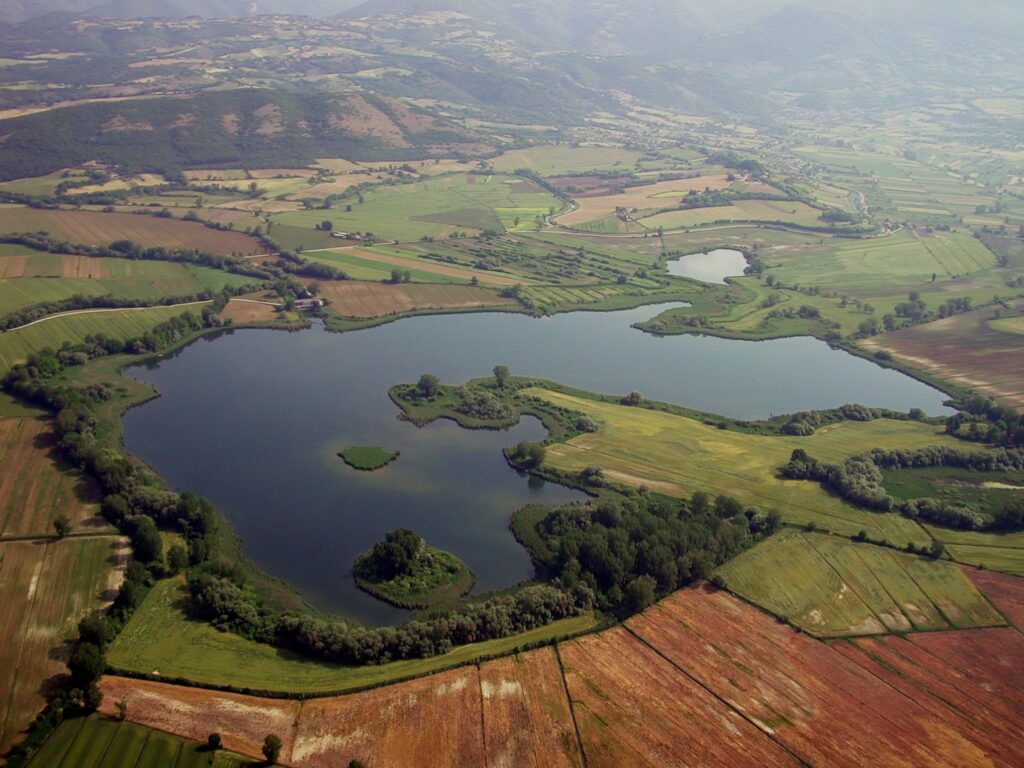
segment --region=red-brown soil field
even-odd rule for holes
[[[416,766],[420,768],[447,766],[482,766],[486,764],[481,733],[481,693],[476,667],[466,667],[406,683],[347,696],[305,702],[300,713],[291,761],[296,765],[325,768],[347,764],[356,758],[369,766]]]
[[[520,655],[494,661],[480,665],[480,687],[483,706],[483,735],[488,765],[492,768],[577,768],[583,764],[556,651],[551,647]]]
[[[803,760],[814,765],[884,765],[891,766],[1012,764],[1012,754],[1001,741],[979,733],[962,733],[962,721],[955,713],[935,714],[933,693],[920,689],[910,698],[901,690],[880,680],[877,671],[852,664],[844,654],[845,642],[829,645],[796,632],[726,594],[706,587],[681,591],[626,624],[636,633],[722,699],[757,723],[760,728]],[[980,644],[996,642],[989,639],[1008,630],[996,629],[973,632]],[[912,637],[952,637],[969,633],[947,632]],[[1024,661],[1024,641],[1015,649],[1019,660]],[[958,659],[950,659],[951,671],[957,669]]]
[[[1018,630],[1024,631],[1024,579],[995,572],[968,567],[964,567],[963,571],[974,584]]]
[[[264,250],[257,239],[241,233],[211,229],[199,223],[145,215],[66,210],[42,210],[27,208],[0,208],[0,233],[22,233],[46,231],[53,237],[75,243],[89,245],[108,245],[114,241],[126,239],[145,247],[160,246],[171,248],[194,248],[222,254],[257,254]]]
[[[797,766],[801,763],[732,708],[730,708],[624,628],[615,628],[560,647],[567,684],[588,765],[594,766],[717,765]]]
[[[127,719],[198,741],[205,741],[210,732],[221,732],[225,749],[256,757],[260,756],[263,738],[272,732],[282,738],[282,756],[287,757],[291,753],[301,701],[277,700],[197,689],[109,676],[102,679],[103,701],[100,711],[112,716],[117,713],[116,702],[122,699],[127,703]]]
[[[383,283],[351,281],[322,281],[320,294],[332,302],[329,309],[342,317],[357,318],[371,318],[391,315],[417,310],[461,308],[510,305],[515,302],[499,297],[496,292],[479,287],[456,285],[432,285],[418,284],[392,285]]]
[[[319,767],[346,765],[353,758],[378,768],[411,766],[586,766],[590,768],[693,765],[710,766],[1014,766],[1024,751],[1024,636],[1012,628],[939,632],[824,642],[795,631],[723,591],[705,585],[680,591],[623,625],[559,645],[366,692],[297,703],[117,678],[102,680],[107,712],[122,695],[128,700],[128,719],[201,740],[216,724],[231,748],[257,758],[259,744],[269,728],[283,737],[285,765]],[[1019,600],[1022,589],[1015,578],[982,576],[981,587],[994,582],[993,601],[999,593]],[[230,720],[225,712],[246,713]]]
[[[988,323],[994,312],[988,308],[892,332],[861,342],[864,347],[873,350],[884,349],[905,362],[952,383],[979,391],[1019,410],[1024,409],[1024,344],[1020,335],[991,328]]]

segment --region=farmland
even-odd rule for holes
[[[255,238],[239,233],[210,229],[198,223],[143,215],[67,210],[44,210],[22,207],[0,207],[0,234],[47,231],[52,237],[73,243],[105,246],[119,240],[129,240],[145,247],[163,246],[169,248],[199,249],[221,254],[253,254],[261,252],[262,247]]]
[[[931,425],[904,421],[843,422],[821,430],[809,437],[792,437],[753,435],[719,429],[690,418],[645,409],[605,403],[545,390],[528,390],[523,394],[532,394],[554,404],[587,414],[601,425],[600,431],[549,446],[546,459],[554,468],[575,473],[590,465],[600,465],[608,477],[633,486],[643,485],[671,495],[686,496],[699,489],[712,494],[726,494],[765,510],[778,509],[786,521],[800,526],[813,522],[819,527],[850,537],[865,529],[874,540],[886,540],[898,546],[929,544],[930,538],[919,524],[896,515],[866,512],[847,505],[815,484],[779,479],[776,474],[795,448],[803,448],[822,461],[836,462],[879,446],[888,448],[960,444]]]
[[[156,674],[168,679],[189,679],[199,684],[284,692],[324,693],[354,690],[426,674],[473,661],[478,658],[508,653],[519,647],[589,630],[596,624],[594,615],[563,620],[523,634],[477,644],[461,646],[448,654],[420,660],[402,661],[376,666],[348,667],[318,662],[228,633],[218,631],[206,623],[189,620],[183,612],[181,584],[169,579],[156,586],[111,647],[108,656],[112,667],[126,672]]]
[[[205,290],[219,290],[227,286],[235,287],[255,280],[216,269],[178,263],[64,256],[40,257],[15,257],[0,257],[0,306],[11,312],[34,304],[58,301],[78,295],[89,297],[109,296],[115,298],[157,302],[168,297],[191,296]],[[48,271],[48,262],[63,274],[41,275],[37,273]]]
[[[345,199],[353,210],[334,208],[328,212],[320,210],[272,214],[273,225],[312,230],[325,220],[330,220],[336,231],[371,232],[378,237],[399,241],[415,241],[424,237],[445,238],[457,232],[474,233],[484,230],[501,231],[532,227],[553,208],[557,210],[561,205],[559,200],[529,180],[511,176],[467,174],[454,174],[404,184],[380,186],[366,192],[362,204],[355,199]],[[308,248],[317,242],[311,240]]]
[[[0,336],[0,371],[6,371],[14,364],[24,361],[27,356],[46,347],[57,348],[65,341],[80,343],[89,335],[104,334],[109,338],[128,339],[141,335],[154,326],[188,310],[197,311],[202,307],[202,303],[185,306],[116,310],[90,310],[53,317],[25,328],[6,332]]]
[[[251,763],[239,755],[224,751],[209,753],[198,741],[191,743],[176,737],[126,722],[118,722],[99,715],[64,722],[53,736],[29,763],[30,768],[187,768],[211,767],[216,768],[240,768]]]
[[[478,287],[458,285],[434,285],[416,284],[396,285],[368,282],[344,281],[332,281],[321,283],[321,295],[331,301],[330,311],[340,317],[366,319],[392,316],[411,311],[465,309],[506,306],[514,304],[511,300],[502,298],[494,291]]]
[[[730,590],[777,616],[783,616],[798,627],[814,635],[827,637],[1004,625],[1002,617],[983,598],[955,564],[897,552],[870,544],[857,544],[835,537],[788,530],[776,534],[771,540],[738,556],[718,570]]]
[[[0,689],[6,693],[0,701],[0,751],[4,751],[20,738],[20,733],[44,704],[48,695],[59,685],[65,672],[66,643],[71,637],[77,622],[90,611],[102,606],[112,598],[111,589],[117,587],[119,572],[113,566],[123,566],[128,556],[126,541],[116,536],[72,537],[60,541],[48,540],[7,541],[0,543],[0,620],[5,628],[5,642],[0,645]]]
[[[1018,335],[992,325],[994,310],[985,309],[890,333],[861,342],[867,349],[887,351],[903,361],[964,388],[975,389],[999,401],[1018,408],[1024,408],[1024,348]]]
[[[103,678],[104,711],[113,712],[113,700],[126,699],[128,720],[197,740],[216,727],[230,748],[255,758],[262,735],[271,729],[282,737],[286,763],[317,768],[361,760],[368,765],[457,765],[590,766],[602,768],[659,764],[750,765],[1009,765],[1024,744],[1013,724],[1019,695],[1018,673],[1008,671],[1024,650],[1024,639],[1010,628],[821,642],[797,632],[722,591],[700,586],[680,591],[617,628],[546,648],[365,692],[303,702],[262,698],[116,677]]]
[[[488,271],[452,266],[433,260],[417,257],[413,250],[384,246],[375,246],[371,248],[339,248],[327,250],[307,251],[306,255],[313,260],[329,264],[342,270],[350,277],[357,280],[389,280],[394,269],[404,272],[409,271],[411,280],[418,283],[468,283],[476,278],[480,283],[497,286],[508,286],[516,284],[516,280],[510,276],[495,274]]]
[[[810,227],[822,225],[820,210],[798,201],[750,200],[738,200],[731,205],[661,213],[641,219],[642,225],[648,229],[662,228],[669,230],[722,222],[762,221],[781,222]]]

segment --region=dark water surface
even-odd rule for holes
[[[674,276],[685,277],[708,283],[725,284],[725,277],[736,276],[742,276],[748,264],[745,258],[741,252],[733,249],[715,249],[706,253],[700,252],[676,258],[668,261],[666,266],[668,273]]]
[[[400,620],[404,614],[356,590],[349,571],[355,557],[396,526],[412,527],[433,545],[454,552],[477,573],[477,590],[500,589],[532,575],[530,559],[507,528],[512,512],[529,501],[557,504],[580,496],[574,491],[524,478],[506,466],[500,449],[521,440],[543,438],[541,423],[531,418],[509,431],[468,431],[444,420],[421,429],[400,421],[386,391],[430,371],[449,384],[488,374],[496,363],[508,365],[514,374],[538,376],[599,392],[624,393],[636,389],[649,397],[735,417],[750,418],[856,402],[902,410],[920,406],[931,414],[945,413],[942,393],[913,379],[806,338],[754,343],[688,336],[660,338],[629,328],[673,304],[612,313],[579,312],[541,319],[509,314],[470,314],[410,318],[386,326],[344,334],[328,333],[318,326],[306,331],[238,330],[200,340],[155,364],[130,368],[126,374],[152,383],[163,396],[125,415],[126,449],[154,467],[174,489],[190,490],[209,499],[240,535],[246,555],[268,573],[292,583],[315,606],[373,624]],[[401,452],[400,459],[376,473],[362,473],[348,467],[334,454],[350,445],[376,445]]]

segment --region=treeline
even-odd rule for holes
[[[233,287],[225,287],[220,294],[208,289],[194,294],[153,299],[135,299],[118,297],[108,294],[97,296],[85,296],[77,294],[65,299],[31,305],[0,317],[0,331],[10,330],[56,313],[95,308],[122,309],[167,306],[212,300],[220,296],[240,295],[269,287],[269,283]]]
[[[978,395],[967,398],[960,404],[961,410],[946,420],[946,432],[961,439],[1009,447],[1024,447],[1024,416],[1011,407],[998,404],[989,398]]]
[[[521,539],[556,584],[575,591],[582,585],[596,596],[598,607],[624,615],[640,611],[661,597],[698,579],[709,578],[715,567],[779,528],[782,520],[778,512],[764,513],[726,496],[712,497],[699,491],[686,501],[642,491],[626,495],[608,496],[599,502],[575,503],[548,511]],[[601,474],[596,469],[584,470],[590,485],[602,483]]]
[[[289,250],[276,248],[276,243],[274,249],[279,251],[277,260],[274,264],[277,268],[289,274],[317,279],[338,280],[348,280],[350,276],[342,270],[327,264],[310,260],[302,256],[297,252]]]
[[[982,472],[1007,472],[1024,470],[1024,451],[1003,449],[984,452],[964,452],[945,446],[928,446],[917,450],[894,450],[874,449],[870,453],[852,457],[842,465],[821,463],[802,449],[794,450],[788,463],[779,470],[780,476],[787,479],[816,481],[848,502],[877,511],[893,511],[911,519],[923,519],[933,523],[963,530],[1018,530],[1024,527],[1024,500],[1017,500],[1004,505],[990,521],[970,507],[932,498],[922,498],[905,501],[897,501],[885,491],[881,469],[909,469],[935,467],[951,467]]]
[[[916,408],[906,413],[880,408],[872,408],[858,404],[847,404],[831,409],[805,411],[790,414],[779,429],[780,434],[798,436],[809,436],[822,426],[842,421],[857,421],[864,422],[882,419],[905,420],[926,420],[927,416],[922,409]]]
[[[164,558],[157,526],[179,531],[185,541],[185,551],[167,559],[187,568],[192,614],[223,629],[325,660],[351,664],[373,664],[445,653],[456,645],[509,636],[591,609],[594,596],[584,587],[569,591],[546,585],[533,586],[424,620],[384,629],[358,628],[340,620],[276,613],[267,609],[236,563],[221,554],[218,537],[219,519],[207,502],[192,495],[165,491],[153,473],[115,450],[102,446],[97,438],[96,406],[111,396],[103,386],[79,387],[53,383],[53,378],[67,366],[82,364],[92,358],[123,351],[153,352],[170,347],[193,331],[219,323],[214,312],[205,310],[202,319],[188,313],[155,328],[143,337],[123,343],[92,336],[84,344],[36,354],[26,363],[15,367],[5,379],[5,389],[56,410],[55,427],[60,437],[59,449],[75,465],[83,468],[96,478],[103,492],[102,515],[132,539],[136,558],[157,568]]]
[[[532,586],[424,620],[411,621],[396,627],[372,628],[353,626],[339,620],[306,615],[263,613],[255,595],[227,575],[219,575],[207,567],[189,582],[193,614],[227,630],[322,660],[350,665],[379,664],[397,660],[423,658],[445,653],[460,645],[511,636],[565,618],[578,615],[592,607],[592,595],[583,587],[569,591],[546,585]]]

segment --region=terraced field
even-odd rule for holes
[[[571,410],[584,412],[599,423],[600,431],[547,447],[547,462],[558,469],[575,473],[591,465],[601,466],[608,477],[634,486],[644,485],[675,496],[687,496],[696,490],[730,495],[747,504],[780,511],[786,521],[800,526],[812,522],[820,527],[850,537],[865,529],[874,540],[884,539],[898,546],[930,544],[931,539],[919,524],[894,514],[870,513],[850,506],[825,492],[818,484],[777,478],[776,470],[788,461],[794,448],[803,448],[821,461],[835,463],[874,447],[912,447],[932,444],[960,446],[960,442],[941,433],[937,427],[906,421],[843,422],[824,429],[809,437],[757,436],[722,430],[692,419],[656,411],[594,401],[544,390],[525,390],[529,394]]]
[[[858,544],[836,537],[786,530],[718,568],[731,591],[816,636],[827,637],[880,634],[898,632],[1002,626],[1006,623],[954,563],[901,553],[869,544]]]
[[[256,239],[241,233],[210,229],[198,223],[143,215],[67,210],[47,210],[22,207],[0,207],[0,234],[46,231],[53,237],[73,243],[89,245],[107,245],[118,240],[130,240],[144,247],[161,246],[172,248],[195,248],[221,254],[254,254],[262,252],[263,248]]]

